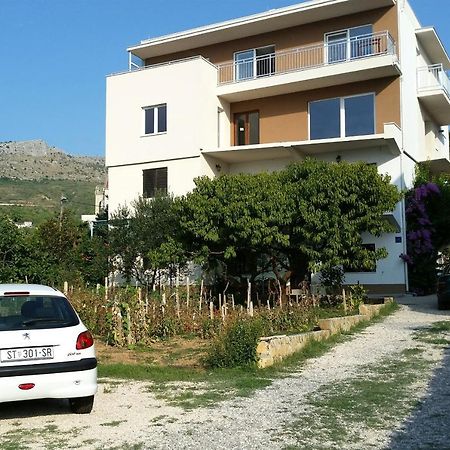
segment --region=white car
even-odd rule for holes
[[[91,413],[97,386],[97,363],[92,335],[83,324],[64,294],[57,290],[48,286],[27,284],[0,284],[0,403],[47,398],[68,398],[73,413]]]

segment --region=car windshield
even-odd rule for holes
[[[35,329],[56,328],[74,326],[78,324],[79,320],[74,310],[66,298],[49,296],[11,295],[0,296],[0,331],[7,331],[29,329]]]

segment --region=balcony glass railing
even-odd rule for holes
[[[221,85],[281,74],[304,70],[334,64],[342,63],[363,58],[396,53],[395,43],[388,31],[375,33],[339,40],[334,42],[296,48],[291,50],[264,55],[218,65],[218,84]]]
[[[419,91],[433,90],[438,89],[442,89],[445,91],[446,95],[450,97],[450,82],[448,73],[444,69],[442,64],[429,65],[431,66],[422,67],[418,69],[418,87]]]

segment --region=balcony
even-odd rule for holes
[[[290,142],[278,142],[262,144],[205,149],[201,152],[205,156],[211,157],[219,162],[227,164],[253,163],[262,161],[291,160],[301,160],[307,157],[319,157],[326,154],[337,152],[347,154],[352,152],[357,155],[356,160],[365,159],[360,151],[369,151],[371,155],[385,153],[390,160],[392,155],[396,156],[400,154],[402,146],[402,133],[399,127],[393,123],[385,123],[383,133],[377,134],[327,139]]]
[[[239,101],[314,89],[390,76],[400,75],[395,43],[388,31],[379,32],[337,41],[283,51],[222,64],[218,66],[218,85],[217,92],[218,96],[228,101]]]
[[[438,125],[446,125],[450,124],[450,82],[449,77],[444,69],[442,64],[438,64],[429,66],[418,68],[418,98],[428,111],[430,115],[434,118]]]

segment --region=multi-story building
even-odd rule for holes
[[[184,194],[194,187],[193,178],[203,175],[214,176],[225,173],[272,171],[309,157],[327,161],[363,161],[377,165],[379,173],[388,173],[401,191],[411,186],[416,163],[429,160],[432,170],[450,170],[448,131],[447,126],[450,122],[450,84],[446,72],[450,67],[449,57],[434,28],[422,28],[407,0],[314,0],[267,12],[143,41],[128,49],[130,57],[129,71],[109,76],[107,80],[106,150],[109,183],[109,211],[113,211],[121,204],[128,203],[139,196],[152,197],[159,188],[177,195]],[[400,205],[385,217],[397,226],[397,232],[379,237],[363,236],[364,242],[371,246],[388,248],[389,256],[379,262],[375,272],[346,273],[346,283],[364,283],[374,292],[404,292],[407,287],[407,268],[398,255],[405,253],[406,241],[404,205]]]

